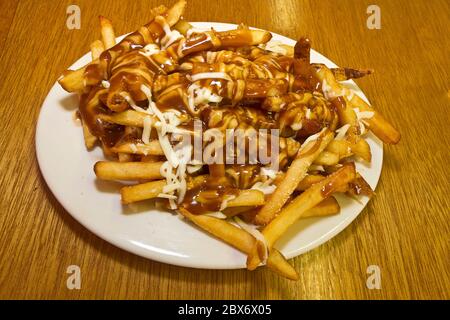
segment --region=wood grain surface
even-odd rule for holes
[[[292,260],[301,277],[297,283],[282,279],[266,270],[248,271],[216,271],[181,268],[147,260],[118,249],[86,230],[65,211],[49,191],[39,171],[35,153],[34,134],[40,107],[51,87],[63,71],[88,50],[91,42],[99,37],[97,16],[101,14],[113,20],[118,35],[131,31],[146,22],[149,8],[165,1],[61,0],[1,0],[0,5],[0,248],[0,298],[90,299],[134,298],[159,299],[401,299],[450,298],[449,242],[450,120],[449,114],[450,86],[450,2],[446,0],[363,0],[279,1],[232,0],[224,1],[191,0],[185,16],[190,21],[242,22],[294,38],[307,35],[312,39],[314,48],[341,66],[370,67],[376,70],[375,74],[357,82],[374,105],[403,133],[400,145],[385,147],[384,166],[376,196],[350,226],[332,240],[312,251]],[[76,3],[81,9],[81,30],[67,30],[66,25],[66,7]],[[79,265],[82,273],[82,290],[68,290],[66,269],[70,265]],[[372,3],[381,8],[381,30],[369,30],[366,26],[367,8]],[[381,271],[382,289],[370,291],[366,286],[368,265],[378,265]]]

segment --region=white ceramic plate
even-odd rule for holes
[[[122,206],[120,202],[119,183],[97,181],[92,168],[95,162],[103,159],[101,150],[97,149],[91,152],[87,152],[84,145],[81,127],[75,123],[73,116],[78,104],[77,97],[67,93],[56,83],[51,90],[43,104],[38,121],[36,136],[36,150],[40,168],[46,182],[57,199],[72,216],[88,229],[105,240],[125,250],[150,259],[171,264],[189,267],[213,269],[232,269],[245,267],[246,257],[240,252],[209,235],[171,213],[156,210],[145,203],[135,205],[131,208]],[[288,259],[311,250],[335,236],[353,221],[364,208],[368,200],[364,197],[360,203],[341,196],[339,202],[342,209],[339,215],[322,218],[311,218],[298,221],[279,241],[276,246]],[[375,190],[381,172],[383,151],[382,143],[373,135],[369,135],[368,141],[372,151],[372,166],[357,164],[357,169]],[[206,29],[213,27],[219,31],[232,29],[237,26],[233,24],[193,22],[195,28]],[[311,55],[312,62],[323,63],[330,67],[336,67],[335,64],[320,54],[312,50]],[[86,54],[73,65],[71,69],[79,68],[90,61],[90,55]],[[289,45],[295,45],[294,40],[273,33],[273,40],[281,41]],[[366,97],[353,82],[349,80],[348,85],[359,95],[367,101]]]

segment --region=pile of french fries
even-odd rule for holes
[[[341,82],[371,74],[372,70],[345,68],[330,69],[324,65],[309,63],[310,43],[306,38],[300,39],[295,47],[272,43],[270,32],[250,29],[244,25],[225,32],[196,30],[182,18],[187,1],[180,0],[170,8],[162,6],[149,10],[150,22],[117,43],[112,23],[100,16],[101,38],[91,44],[92,62],[77,70],[67,70],[59,81],[64,90],[80,94],[79,114],[83,127],[84,142],[88,150],[101,145],[106,159],[95,164],[94,171],[99,180],[137,181],[120,189],[123,205],[150,200],[169,207],[202,229],[246,254],[248,270],[264,265],[288,279],[297,280],[299,275],[275,247],[278,239],[299,219],[339,214],[340,207],[333,195],[340,192],[355,197],[362,195],[371,196],[373,191],[355,169],[354,159],[371,162],[371,150],[364,137],[370,130],[385,143],[397,144],[401,135],[383,116]],[[189,163],[194,170],[185,172],[171,162],[173,150],[162,144],[164,140],[180,130],[195,135],[196,131],[185,125],[194,119],[201,119],[208,128],[233,129],[243,127],[279,129],[281,142],[278,173],[269,178],[257,164],[246,179],[235,167],[224,164]],[[193,212],[190,205],[195,198],[197,207],[205,209],[222,185],[233,189],[233,195],[220,203],[219,212]],[[176,171],[188,193],[181,195],[180,189],[170,190],[170,178]],[[254,186],[265,183],[274,187],[268,192]],[[209,101],[200,99],[199,89],[206,90]],[[208,110],[208,119],[202,116]]]

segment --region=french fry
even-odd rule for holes
[[[269,198],[265,205],[256,216],[255,220],[257,224],[266,224],[270,222],[278,211],[280,210],[287,201],[292,193],[298,185],[301,180],[305,177],[308,169],[313,162],[333,138],[333,133],[326,128],[320,135],[317,140],[308,142],[301,147],[296,158],[292,163],[287,172],[284,180],[280,183],[275,191]]]
[[[370,112],[374,112],[374,116],[369,119],[362,120],[373,133],[384,142],[388,144],[396,144],[400,141],[401,137],[400,133],[378,112],[367,104],[367,103],[355,94],[350,102],[357,108],[363,112],[367,111]]]
[[[347,98],[345,97],[338,97],[338,98],[331,101],[331,102],[334,106],[336,110],[341,124],[343,125],[348,124],[352,127],[354,127],[358,126],[357,118],[356,114]]]
[[[184,20],[180,20],[174,25],[173,29],[177,30],[179,32],[183,35],[186,36],[188,31],[189,30],[193,28],[191,24],[188,22]]]
[[[271,40],[272,36],[270,32],[261,30],[231,30],[229,31],[217,32],[217,36],[219,39],[222,47],[229,47],[252,46],[266,43]]]
[[[242,229],[231,224],[224,220],[206,216],[192,214],[184,208],[180,208],[178,211],[185,217],[201,228],[234,247],[244,253],[248,254],[255,244],[256,240],[254,237]],[[267,262],[267,265],[270,269],[291,280],[298,280],[298,274],[293,268],[284,258],[278,250],[274,249],[270,252]]]
[[[321,175],[317,175],[309,174],[302,179],[298,185],[297,184],[296,190],[300,191],[304,191],[311,187],[312,185],[321,181],[325,179],[326,177]]]
[[[92,150],[97,142],[98,140],[96,136],[92,135],[88,128],[86,124],[82,121],[83,136],[84,138],[85,145],[87,150]]]
[[[363,139],[358,137],[357,142],[353,143],[347,140],[334,140],[327,146],[326,151],[328,151],[338,155],[340,160],[354,155],[361,157],[364,161],[371,162],[371,156],[372,158],[370,147],[367,142],[367,141]]]
[[[63,74],[62,78],[59,79],[58,82],[64,90],[68,91],[69,92],[74,92],[81,93],[83,92],[85,88],[84,79],[85,67],[75,70],[66,70]]]
[[[337,81],[345,81],[351,79],[355,79],[363,77],[374,73],[374,69],[356,69],[344,67],[342,68],[334,68],[330,69]]]
[[[380,113],[370,106],[356,94],[345,94],[349,91],[341,85],[336,79],[331,71],[324,65],[315,65],[317,70],[316,74],[320,80],[326,82],[334,96],[346,96],[346,101],[348,98],[352,108],[356,108],[361,112],[372,112],[375,114],[370,118],[362,120],[373,133],[384,142],[390,144],[397,144],[400,139],[400,134]]]
[[[144,200],[152,199],[157,198],[159,194],[163,192],[163,187],[167,184],[166,180],[156,180],[158,181],[153,181],[132,186],[126,186],[121,189],[121,200],[123,204],[128,204]]]
[[[242,207],[237,206],[236,207],[226,208],[223,210],[223,214],[230,218],[244,213],[254,209],[254,207],[252,206],[240,206]]]
[[[115,45],[116,43],[115,35],[114,30],[112,24],[110,20],[102,16],[99,17],[100,22],[102,39],[104,47],[104,48],[109,49]]]
[[[125,153],[143,155],[156,155],[160,156],[165,155],[160,145],[159,141],[153,139],[149,144],[137,143],[123,143],[119,145],[112,147],[111,151],[115,153]]]
[[[333,215],[339,213],[340,207],[337,201],[333,196],[324,200],[316,206],[306,212],[301,218],[319,217]],[[251,211],[255,208],[252,206],[245,207],[241,207],[227,208],[223,212],[228,218],[233,217],[237,215],[246,215],[244,214]],[[326,177],[321,177],[324,178]]]
[[[161,157],[157,155],[153,155],[149,154],[151,155],[143,155],[141,158],[141,162],[157,162],[161,161]]]
[[[270,250],[276,241],[285,233],[287,229],[309,210],[330,196],[340,188],[356,178],[356,173],[354,163],[348,163],[325,179],[313,185],[287,205],[263,230],[262,233],[266,240],[267,245]],[[247,266],[249,270],[253,270],[260,264],[261,260],[258,253],[258,246],[255,245],[248,257]]]
[[[127,162],[131,162],[132,160],[132,155],[127,153],[118,153],[118,158],[119,162],[123,163]]]
[[[153,116],[145,113],[132,110],[128,110],[123,112],[108,114],[99,114],[98,118],[104,121],[121,125],[140,127],[142,128],[145,117],[151,117],[152,121],[152,125],[158,120]]]
[[[121,189],[121,196],[123,204],[128,204],[140,201],[148,200],[152,199],[157,198],[159,194],[163,193],[163,188],[167,184],[166,180],[159,180],[130,186],[126,186]],[[187,183],[187,187],[191,189],[196,187],[206,182],[207,176],[205,175],[201,175],[190,179]]]
[[[241,190],[238,196],[235,198],[227,202],[227,208],[253,206],[259,206],[264,204],[265,202],[264,195],[261,191],[257,190],[249,189],[247,190]]]
[[[346,185],[356,177],[355,167],[353,163],[348,163],[341,168],[318,183],[313,185],[308,189],[296,198],[285,208],[279,214],[271,223],[264,228],[263,233],[270,248],[278,238],[297,220],[308,210],[315,206],[325,199],[329,197],[341,187]]]
[[[342,159],[350,156],[354,154],[352,150],[352,146],[350,142],[347,140],[342,140],[335,140],[331,141],[329,145],[326,148],[326,150],[332,152],[336,154],[338,154],[339,158]]]
[[[162,178],[160,171],[161,166],[163,162],[150,163],[146,162],[124,162],[102,161],[98,161],[94,167],[94,171],[96,175],[99,179],[106,180],[153,180]]]
[[[372,155],[371,152],[370,147],[367,141],[366,140],[361,138],[355,143],[351,145],[351,149],[354,154],[358,156],[365,161],[369,163],[371,162]]]
[[[92,59],[93,61],[99,58],[102,52],[106,50],[105,49],[103,42],[101,40],[97,40],[93,42],[92,42],[90,47],[91,49],[91,53]]]
[[[324,165],[328,166],[338,164],[340,159],[338,154],[328,151],[324,150],[323,152],[319,154],[319,156],[315,159],[313,163],[317,165]]]
[[[328,216],[337,214],[340,212],[340,208],[339,204],[335,198],[331,196],[331,197],[325,199],[317,205],[310,209],[305,212],[300,218],[301,219],[305,218],[318,217]]]
[[[256,206],[264,205],[265,201],[264,195],[261,191],[252,189],[244,189],[239,191],[238,195],[231,199],[226,202],[226,208]],[[206,190],[200,192],[196,200],[197,202],[205,204],[211,201],[210,191]],[[210,190],[212,191],[212,197],[216,200],[217,196],[214,190]]]
[[[186,4],[187,4],[186,0],[179,0],[168,10],[166,20],[169,25],[171,27],[178,23],[185,10]]]

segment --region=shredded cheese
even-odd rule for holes
[[[142,84],[141,90],[147,97],[149,104],[149,108],[153,114],[160,120],[154,124],[160,145],[167,160],[163,164],[160,169],[161,176],[166,179],[166,186],[164,186],[163,191],[158,197],[169,199],[169,204],[171,209],[175,210],[178,204],[182,202],[187,190],[186,176],[187,166],[191,156],[192,150],[192,145],[183,145],[183,141],[180,141],[181,147],[175,146],[175,149],[170,142],[168,133],[185,133],[188,131],[177,128],[181,123],[179,116],[182,114],[177,110],[170,110],[163,113],[158,108],[156,104],[152,100],[152,94],[151,89]],[[146,139],[149,126],[144,123],[143,141],[145,142],[144,137],[144,133]]]
[[[224,220],[228,218],[226,215],[221,212],[209,212],[203,215],[206,216],[215,218]]]
[[[188,165],[187,168],[187,172],[190,174],[192,174],[200,170],[201,168],[202,170],[203,165],[201,164],[197,164],[199,165]]]
[[[198,33],[204,33],[205,30],[203,30],[196,28],[190,28],[186,33],[186,37],[189,38],[193,35],[191,34]]]
[[[330,100],[337,97],[343,95],[341,94],[343,93],[334,91],[332,87],[327,83],[326,79],[323,79],[322,85],[322,89],[324,96],[327,100]]]
[[[110,88],[110,82],[106,80],[102,80],[101,85],[102,83],[103,88],[108,89]]]
[[[195,84],[194,84],[190,86],[190,88],[194,87],[194,88],[190,90],[195,94],[194,99],[194,105],[198,105],[206,103],[219,103],[221,102],[223,98],[213,93],[212,92],[209,88],[204,87],[200,87]]]
[[[143,122],[143,126],[142,141],[145,143],[143,144],[148,144],[150,143],[149,138],[150,140],[151,126],[152,122],[151,117],[148,116],[144,118]]]
[[[212,103],[220,103],[223,98],[213,93],[209,88],[201,87],[194,83],[189,86],[187,90],[188,96],[188,108],[191,113],[195,115],[199,112],[196,108],[198,105]]]
[[[265,264],[267,262],[268,254],[268,247],[267,242],[264,236],[257,228],[257,226],[249,224],[245,222],[238,217],[237,216],[233,218],[238,225],[240,227],[247,232],[252,235],[255,239],[263,244],[265,250],[264,251],[264,255],[263,259],[262,264]]]
[[[287,50],[283,47],[283,43],[279,41],[273,41],[275,40],[271,41],[261,45],[261,48],[271,52],[277,53],[282,55],[286,55],[287,54]]]
[[[130,147],[133,153],[137,153],[138,152],[138,148],[137,148],[136,144],[132,143],[131,145],[130,143]]]
[[[225,197],[222,202],[219,210],[222,211],[226,209],[228,205],[228,202],[236,198],[237,197],[233,195],[229,195]]]
[[[363,134],[365,131],[365,126],[366,124],[364,120],[367,119],[371,119],[374,115],[375,113],[371,111],[361,111],[357,108],[353,108],[354,111],[356,115],[358,122],[361,134]]]
[[[159,194],[158,195],[159,198],[164,198],[172,200],[176,200],[178,198],[174,195],[169,194],[161,193]]]
[[[295,131],[297,131],[301,130],[303,125],[302,122],[298,122],[300,123],[294,123],[289,126]]]
[[[269,177],[271,179],[275,179],[277,175],[278,172],[273,169],[265,167],[261,167],[260,172],[260,174]]]
[[[305,115],[306,119],[311,119],[311,110],[308,108],[306,108],[306,112]]]
[[[160,50],[159,46],[153,43],[149,44],[148,44],[142,49],[145,51],[141,52],[143,51],[138,52],[145,56],[149,57],[160,52]]]
[[[325,170],[323,166],[321,165],[314,165],[314,164],[310,166],[308,171],[320,171],[324,172]]]
[[[273,193],[276,189],[277,188],[276,185],[270,184],[273,182],[270,179],[264,182],[258,182],[254,184],[251,188],[252,189],[261,191],[263,194],[268,195]]]
[[[163,29],[165,34],[163,38],[161,40],[162,49],[166,49],[172,44],[178,40],[182,38],[185,38],[176,30],[171,30],[170,26],[167,22],[165,18],[162,16],[157,16],[154,21],[158,23]]]
[[[205,73],[200,73],[192,75],[188,75],[187,77],[191,82],[195,82],[199,80],[206,79],[218,79],[231,80],[231,79],[226,73],[222,72],[203,72]]]
[[[161,42],[163,46],[163,49],[167,49],[167,48],[178,40],[184,37],[176,30],[171,30],[170,32],[165,35]]]
[[[300,150],[303,150],[309,143],[317,140],[326,129],[327,128],[323,128],[320,132],[310,136],[304,141],[300,148]]]
[[[347,132],[350,127],[350,124],[347,124],[336,130],[336,133],[335,140],[342,140],[344,139]]]
[[[346,96],[349,101],[351,101],[353,98],[355,94],[354,94],[353,90],[349,89],[346,89]]]
[[[136,105],[135,101],[133,100],[129,94],[125,92],[121,92],[120,94],[127,102],[130,106],[132,108],[136,111],[139,112],[148,114],[152,114],[151,111],[144,109]]]

